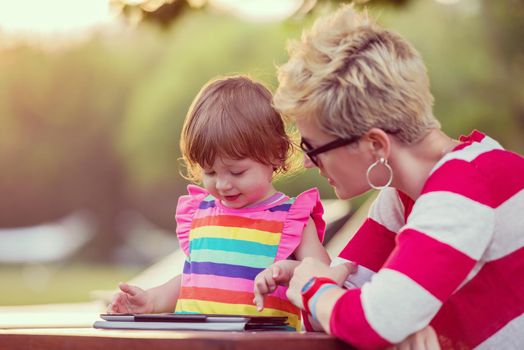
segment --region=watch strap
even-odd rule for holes
[[[329,278],[325,277],[312,277],[304,286],[301,291],[303,306],[305,311],[309,314],[311,314],[309,307],[309,301],[322,285],[330,284],[339,285],[335,281]],[[303,288],[309,285],[307,288]]]

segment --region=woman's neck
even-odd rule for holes
[[[403,192],[415,200],[419,197],[423,187],[436,163],[446,154],[452,151],[459,143],[460,141],[454,140],[439,129],[433,129],[419,141],[411,145],[406,145],[399,143],[392,149],[392,153],[390,157],[390,163],[394,172],[394,178],[392,186]]]

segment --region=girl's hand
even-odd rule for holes
[[[340,286],[342,286],[344,282],[350,274],[356,272],[357,266],[350,262],[345,263],[337,266],[331,267],[313,258],[305,258],[295,270],[292,278],[289,283],[289,287],[286,294],[289,300],[295,305],[303,309],[301,290],[306,283],[313,277],[326,277],[332,279]]]
[[[259,311],[263,310],[264,306],[264,299],[265,295],[274,292],[278,285],[287,285],[292,277],[294,268],[300,263],[298,261],[288,260],[282,260],[275,263],[258,274],[254,281],[254,297],[253,301]]]
[[[107,306],[106,313],[152,313],[154,309],[152,301],[147,292],[140,288],[126,283],[120,283],[119,287],[121,291],[115,294],[111,303]]]
[[[389,350],[408,350],[412,349],[423,350],[441,350],[437,334],[431,326],[427,326],[427,327],[421,330],[405,339],[402,343],[398,344],[393,347],[389,348]]]

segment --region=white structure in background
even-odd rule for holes
[[[178,240],[175,232],[176,224],[173,215],[172,225],[172,229],[168,230],[161,228],[150,221],[138,211],[127,210],[120,213],[117,218],[118,227],[118,231],[122,236],[122,240],[124,244],[118,247],[116,253],[116,258],[119,263],[141,263],[145,262],[149,263],[167,255],[178,249]]]
[[[55,222],[47,223],[35,226],[14,228],[0,228],[0,263],[25,263],[29,264],[50,262],[62,260],[72,255],[77,251],[93,237],[95,230],[94,220],[87,212],[75,212]]]

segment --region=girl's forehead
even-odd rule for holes
[[[213,164],[210,165],[210,167],[236,167],[247,166],[254,161],[248,158],[236,159],[217,155],[215,159]]]

